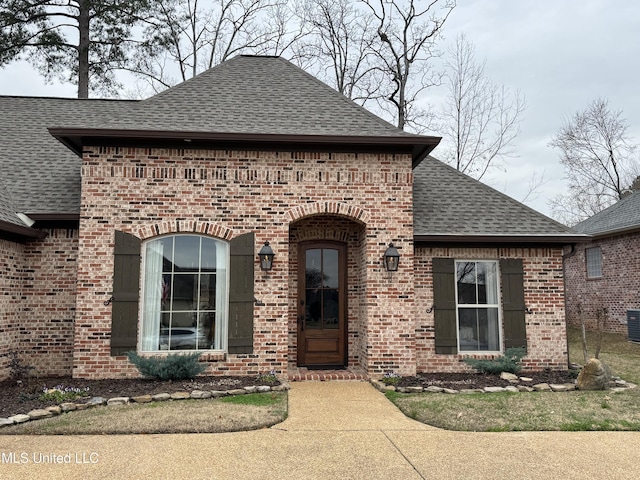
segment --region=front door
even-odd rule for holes
[[[299,254],[298,296],[297,357],[298,365],[314,368],[332,368],[346,366],[346,245],[338,243],[324,242],[322,243],[304,243],[300,245]]]

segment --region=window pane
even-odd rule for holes
[[[476,266],[475,262],[460,262],[456,263],[457,269],[458,304],[477,304],[476,285]]]
[[[159,248],[163,255],[163,260],[162,271],[164,272],[171,273],[173,270],[173,243],[174,237],[164,237],[166,238],[159,239],[149,243],[147,248],[151,248],[151,245],[155,245]]]
[[[306,305],[305,309],[306,313],[306,328],[321,328],[322,302],[322,290],[317,289],[313,290],[306,289]]]
[[[216,306],[216,274],[202,274],[200,277],[200,284],[199,307],[200,310],[215,310]]]
[[[592,248],[585,249],[586,256],[587,272],[587,278],[595,278],[602,277],[602,255],[600,247],[596,247]]]
[[[460,350],[465,351],[477,351],[479,347],[478,324],[477,309],[471,308],[460,308],[458,313],[459,317],[459,338]]]
[[[201,255],[201,271],[206,272],[215,272],[216,270],[217,259],[216,254],[217,246],[215,240],[206,238],[202,238]]]
[[[193,271],[197,272],[199,269],[200,243],[200,237],[194,236],[175,236],[174,257],[174,268],[176,272],[189,272]]]
[[[497,296],[497,279],[496,264],[493,262],[477,262],[477,272],[478,294],[478,304],[497,304],[498,301]]]
[[[215,312],[202,312],[199,314],[198,327],[198,349],[211,349],[215,348],[214,342],[215,336]]]
[[[173,293],[172,310],[192,310],[196,308],[198,279],[198,275],[194,274],[188,274],[184,275],[174,275],[173,280]]]
[[[322,280],[325,288],[338,288],[339,279],[338,250],[332,249],[323,249],[323,265]]]
[[[337,289],[325,289],[323,292],[323,310],[324,328],[333,329],[337,329],[339,325],[339,297]]]
[[[320,288],[322,285],[321,256],[321,249],[310,249],[306,251],[306,284],[307,288]]]

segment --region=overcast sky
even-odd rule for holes
[[[460,0],[445,28],[446,42],[454,41],[458,32],[463,32],[475,46],[477,57],[487,59],[487,72],[495,81],[524,94],[527,104],[516,145],[517,157],[508,160],[506,173],[494,173],[490,181],[492,185],[517,199],[521,199],[534,172],[540,175],[544,172],[547,183],[539,189],[538,197],[527,203],[538,211],[550,215],[547,200],[565,188],[558,152],[547,146],[565,118],[586,108],[591,101],[599,97],[608,99],[613,110],[622,110],[630,125],[630,133],[634,141],[640,142],[640,92],[638,74],[640,70],[640,3],[636,0]],[[0,71],[0,95],[76,96],[76,86],[57,84],[47,85],[28,63],[15,63]]]

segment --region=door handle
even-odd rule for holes
[[[298,323],[301,327],[301,331],[304,331],[305,326],[305,322],[304,319],[305,319],[304,315],[299,315],[298,318]]]

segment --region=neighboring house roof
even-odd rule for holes
[[[327,146],[354,146],[358,152],[365,148],[396,147],[412,153],[416,166],[438,143],[440,138],[407,133],[378,117],[283,58],[277,57],[241,55],[233,58],[178,85],[139,103],[120,115],[113,115],[94,123],[60,122],[51,126],[50,132],[77,152],[83,144],[111,138],[125,138],[151,141],[228,142],[242,142],[246,149],[247,142],[281,144],[285,143]]]
[[[628,233],[636,230],[640,230],[640,191],[635,191],[620,200],[611,206],[574,226],[576,231],[599,237]]]
[[[414,171],[414,237],[416,241],[449,243],[453,242],[536,243],[574,243],[588,240],[588,236],[578,233],[556,221],[551,219],[504,194],[464,174],[434,158],[429,155]]]

